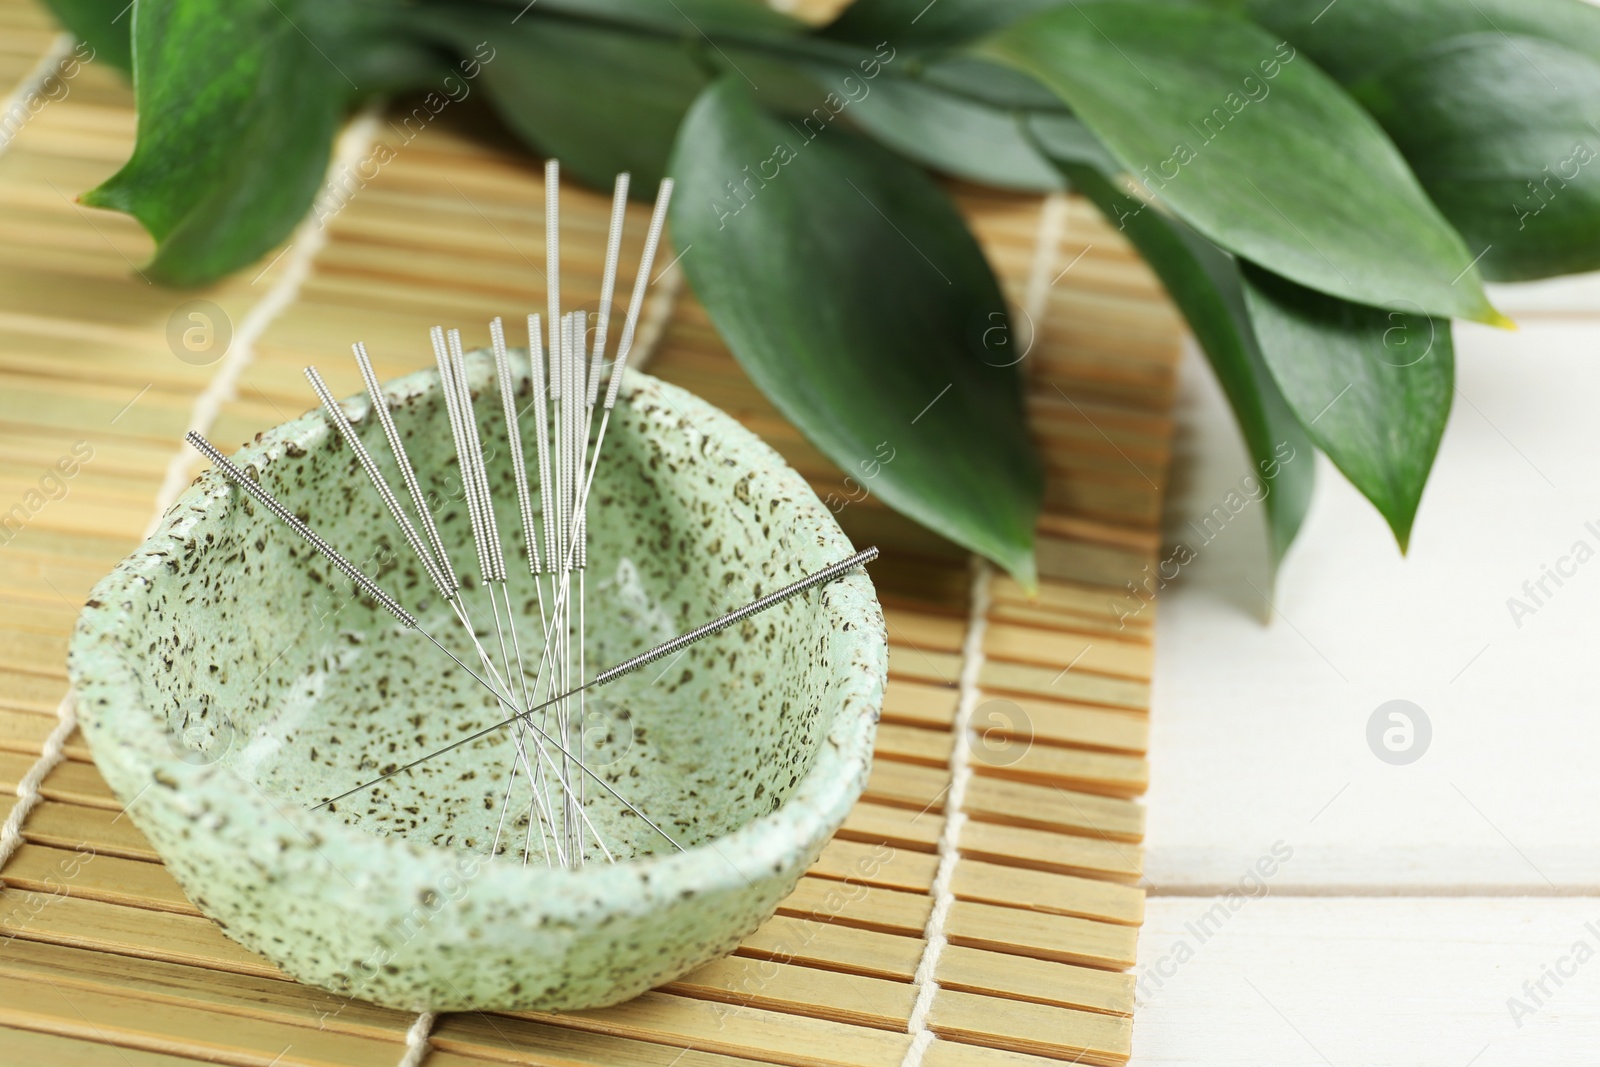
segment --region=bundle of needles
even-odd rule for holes
[[[475,666],[464,661],[420,624],[415,616],[195,431],[186,437],[228,479],[306,542],[407,629],[416,631],[494,698],[504,718],[315,805],[322,809],[457,748],[501,730],[509,730],[514,748],[491,853],[502,853],[518,777],[525,778],[530,794],[521,861],[541,853],[547,864],[576,869],[595,859],[618,859],[588,814],[592,783],[597,800],[617,804],[677,850],[684,847],[589,764],[583,727],[588,692],[816,586],[829,582],[877,557],[870,547],[590,677],[585,645],[587,540],[590,492],[642,309],[672,192],[672,179],[662,180],[601,404],[611,304],[623,233],[629,176],[621,173],[615,183],[599,305],[590,341],[588,314],[560,308],[559,164],[546,163],[547,316],[528,315],[532,401],[519,409],[502,321],[490,322],[491,343],[529,570],[538,597],[539,654],[524,654],[523,630],[535,623],[515,612],[459,330],[431,329],[431,339],[463,487],[477,563],[475,576],[452,560],[363,344],[352,345],[355,360],[417,519],[413,520],[314,366],[305,372],[330,422],[354,455],[419,564],[471,644]],[[465,594],[471,587],[484,590],[494,638],[485,646]],[[531,411],[536,493],[523,443],[522,417]]]

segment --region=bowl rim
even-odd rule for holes
[[[410,879],[424,885],[458,876],[461,856],[475,864],[473,898],[523,900],[536,891],[548,916],[583,908],[591,921],[594,900],[603,899],[611,912],[641,912],[671,897],[739,890],[793,867],[795,848],[820,850],[864,790],[888,672],[886,628],[874,588],[863,570],[830,583],[822,597],[823,630],[845,643],[833,661],[837,711],[809,768],[779,807],[720,837],[677,851],[571,869],[490,861],[484,853],[372,833],[345,822],[334,813],[277,804],[263,791],[234,788],[244,778],[220,762],[198,765],[182,760],[166,741],[165,717],[139,699],[135,669],[142,652],[117,642],[116,635],[134,624],[158,574],[165,574],[169,547],[192,541],[205,522],[240,506],[238,490],[210,467],[168,508],[150,536],[95,586],[69,644],[69,678],[79,709],[96,704],[93,714],[82,716],[92,755],[137,824],[144,821],[136,802],[144,792],[172,794],[169,805],[197,795],[251,806],[259,817],[255,833],[268,834],[280,818],[311,840],[337,850],[354,871],[382,874],[398,859]],[[755,500],[785,493],[801,511],[791,521],[816,527],[792,539],[808,573],[847,556],[855,550],[815,491],[772,448],[726,413],[686,390],[630,369],[618,400],[631,406],[659,402],[684,427],[716,442],[720,451],[749,471]],[[259,434],[230,458],[248,474],[255,474],[300,449],[319,447],[332,431],[320,409]],[[438,372],[427,368],[387,382],[383,391],[392,406],[437,392]],[[468,377],[475,394],[485,391],[493,370],[485,349],[468,354]],[[361,393],[342,402],[354,420],[365,418],[368,399]],[[338,894],[341,885],[331,877],[325,884]]]

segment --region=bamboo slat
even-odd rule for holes
[[[955,859],[924,1067],[1041,1067],[1052,1062],[1123,1063],[1131,1050],[1134,944],[1143,910],[1141,846],[1155,609],[1129,590],[1161,547],[1157,524],[1173,439],[1170,413],[1181,324],[1146,267],[1086,203],[950,186],[1009,296],[1035,326],[1023,370],[1029,426],[1047,473],[1036,593],[1001,575],[990,579],[971,737],[953,732],[966,679],[973,581],[964,553],[868,497],[839,513],[847,533],[885,549],[873,572],[888,620],[891,674],[868,792],[780,911],[728,956],[626,1005],[575,1014],[451,1012],[435,1020],[426,1067],[533,1064],[641,1067],[898,1067],[906,1053],[946,833],[952,762],[972,768]],[[362,338],[384,378],[431,364],[423,336],[436,321],[460,326],[469,346],[487,342],[486,320],[543,307],[542,175],[535,160],[462,132],[448,114],[409,144],[379,123],[396,156],[332,218],[307,273],[245,355],[201,367],[174,358],[166,334],[173,307],[196,296],[215,302],[236,329],[286,275],[291,246],[198,295],[148,286],[137,270],[152,246],[133,220],[71,203],[126,159],[135,133],[130,93],[117,75],[90,63],[0,151],[0,517],[80,441],[93,450],[62,496],[29,508],[19,530],[0,530],[0,820],[16,808],[18,785],[39,759],[65,693],[63,652],[79,606],[98,577],[139,542],[161,491],[199,469],[178,440],[197,418],[225,446],[311,408],[299,369],[319,361],[334,392],[358,391],[354,369],[329,355]],[[170,1067],[193,1064],[397,1064],[412,1015],[337,998],[291,981],[196,912],[97,772],[76,732],[22,825],[22,844],[0,870],[0,1062]],[[654,373],[696,391],[762,436],[823,495],[841,490],[843,474],[755,390],[674,267],[661,278],[640,343]],[[607,195],[564,188],[564,293],[572,306],[597,299]],[[0,93],[23,78],[58,37],[32,0],[0,0]],[[632,205],[624,258],[636,256],[648,206]],[[805,0],[808,16],[823,19],[841,0]]]

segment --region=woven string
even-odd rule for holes
[[[928,1023],[938,991],[937,971],[947,940],[945,928],[955,901],[952,884],[959,859],[960,836],[968,818],[963,809],[965,795],[973,773],[971,765],[971,721],[980,695],[979,680],[984,661],[984,644],[991,593],[992,568],[984,561],[973,556],[969,616],[962,652],[962,667],[958,685],[958,707],[952,727],[953,740],[949,762],[950,784],[944,803],[945,824],[937,845],[939,863],[930,892],[934,903],[924,931],[924,946],[914,979],[918,992],[907,1026],[912,1038],[901,1067],[920,1067],[927,1049],[936,1038]]]
[[[936,1036],[928,1026],[938,991],[937,971],[947,940],[945,929],[954,904],[953,881],[960,854],[960,837],[968,818],[963,810],[965,794],[971,779],[971,720],[980,695],[979,680],[984,662],[984,642],[991,599],[992,568],[974,556],[968,623],[964,640],[956,717],[951,728],[953,741],[949,763],[950,783],[944,806],[946,822],[937,845],[938,865],[930,891],[934,904],[924,930],[924,947],[914,978],[917,994],[906,1030],[913,1038],[902,1060],[902,1067],[920,1067]],[[1051,193],[1041,204],[1038,238],[1021,309],[1032,327],[1019,341],[1030,350],[1038,342],[1048,310],[1049,291],[1055,280],[1060,246],[1066,235],[1068,200],[1066,193]],[[1026,376],[1030,367],[1025,363],[1018,368]]]
[[[315,213],[296,229],[284,261],[283,273],[240,324],[234,342],[207,386],[193,404],[188,428],[204,433],[214,424],[224,404],[233,397],[239,376],[253,358],[255,344],[271,323],[296,300],[313,260],[326,242],[326,230],[315,222]],[[65,758],[65,744],[77,725],[75,706],[70,692],[57,707],[58,724],[46,740],[40,756],[18,785],[16,805],[0,831],[0,871],[22,844],[25,820],[41,799],[40,787],[45,779]],[[144,535],[148,536],[189,482],[194,455],[186,444],[180,447],[169,462],[162,485],[156,495],[154,513]],[[341,137],[333,168],[354,166],[366,153],[377,130],[382,111],[375,106],[366,108]],[[46,75],[54,66],[42,62]]]

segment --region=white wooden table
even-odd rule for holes
[[[1308,521],[1274,588],[1267,578],[1260,504],[1252,504],[1207,544],[1186,524],[1218,504],[1250,468],[1220,394],[1198,354],[1188,360],[1182,397],[1183,442],[1166,537],[1196,546],[1197,558],[1164,592],[1158,624],[1147,869],[1152,898],[1140,945],[1143,1002],[1135,1029],[1135,1064],[1499,1067],[1596,1063],[1600,1038],[1600,417],[1600,275],[1495,291],[1521,330],[1457,329],[1457,399],[1406,559],[1380,518],[1326,462]],[[1380,704],[1401,698],[1419,706],[1433,727],[1427,751],[1405,766],[1383,762],[1368,745],[1368,721]],[[1282,861],[1265,862],[1230,908],[1213,897],[1237,886],[1275,846]],[[1531,599],[1548,567],[1568,572]],[[1512,614],[1512,596],[1534,610]]]

